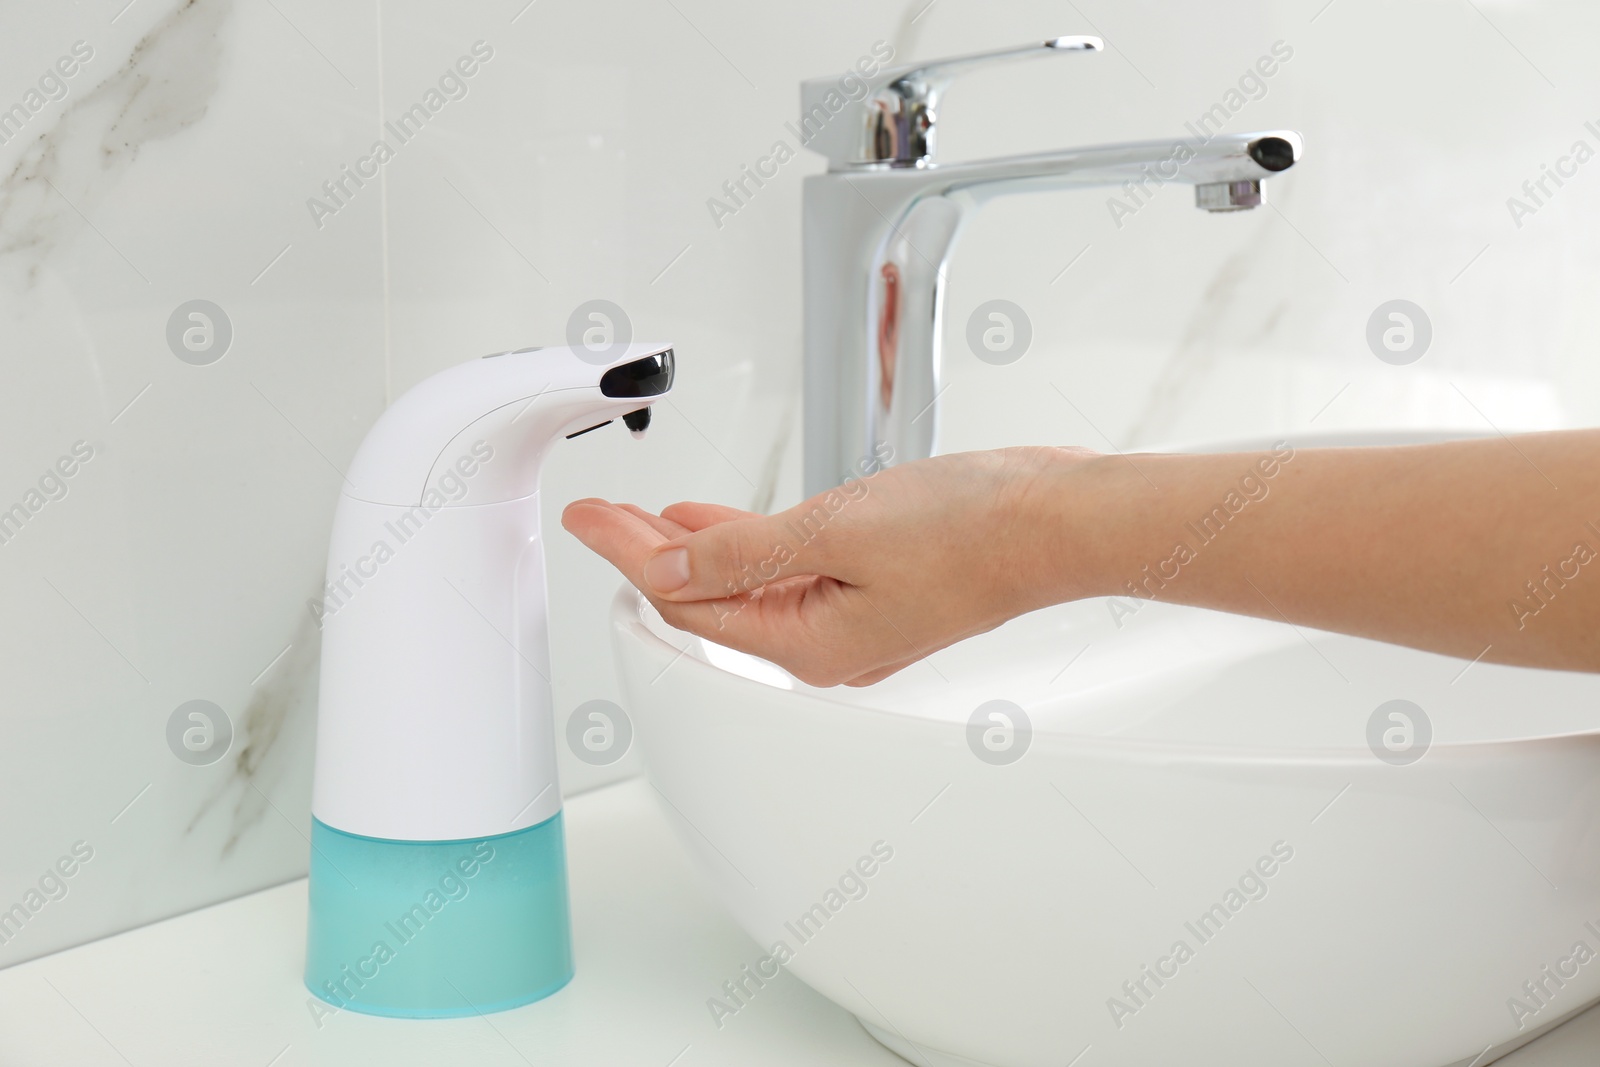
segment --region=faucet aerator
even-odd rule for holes
[[[1263,202],[1264,196],[1260,180],[1238,181],[1200,184],[1195,186],[1196,206],[1206,211],[1214,213],[1247,210],[1259,207]]]

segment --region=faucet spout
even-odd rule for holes
[[[1293,130],[1215,136],[1201,143],[1178,139],[1081,148],[955,164],[924,163],[913,167],[876,164],[842,166],[806,179],[804,188],[805,384],[805,492],[816,493],[882,466],[933,456],[937,445],[943,285],[950,255],[967,220],[990,198],[1026,192],[1120,186],[1142,199],[1168,184],[1194,185],[1197,206],[1209,211],[1243,210],[1262,203],[1262,181],[1293,166],[1301,156],[1302,140]]]

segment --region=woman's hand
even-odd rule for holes
[[[640,587],[673,626],[775,662],[811,685],[870,684],[947,645],[1038,607],[1089,596],[1111,596],[1112,618],[1127,617],[1136,598],[1201,606],[1398,643],[1460,657],[1559,669],[1600,670],[1600,429],[1404,446],[1297,450],[1285,441],[1264,453],[1098,455],[1072,449],[1028,448],[948,455],[894,467],[767,518],[709,504],[677,504],[657,516],[631,506],[582,500],[567,507],[563,524]]]
[[[870,684],[949,644],[993,628],[1012,617],[1064,598],[1049,562],[1049,547],[1062,544],[1071,528],[1057,521],[1061,508],[1043,483],[1064,468],[1093,463],[1094,454],[1067,449],[1033,448],[947,455],[855,479],[777,515],[763,516],[713,504],[679,502],[657,516],[637,507],[590,499],[568,505],[562,525],[617,567],[675,627],[780,664],[802,681],[818,686]]]

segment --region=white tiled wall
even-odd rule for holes
[[[1279,39],[1295,52],[1229,129],[1296,127],[1307,135],[1305,164],[1273,183],[1271,210],[1207,217],[1174,187],[1116,228],[1102,196],[1063,194],[996,201],[969,227],[950,269],[945,442],[952,449],[1039,440],[1123,447],[1238,434],[1397,424],[1511,428],[1593,422],[1600,412],[1590,294],[1600,277],[1592,233],[1600,200],[1600,162],[1586,167],[1518,229],[1504,201],[1588,131],[1597,17],[1576,3],[1231,0],[1223,4],[858,0],[756,5],[714,0],[315,3],[311,0],[98,0],[5,8],[0,25],[0,107],[10,106],[80,40],[94,55],[0,150],[0,505],[18,504],[77,442],[93,453],[0,551],[0,910],[20,901],[78,840],[94,853],[0,950],[0,966],[302,873],[318,650],[306,602],[318,585],[340,470],[385,402],[433,371],[490,351],[562,339],[573,307],[599,297],[626,308],[637,336],[677,342],[681,384],[642,446],[620,433],[587,435],[552,458],[545,481],[558,709],[616,696],[604,623],[615,575],[555,526],[562,501],[599,494],[656,507],[686,496],[760,507],[791,502],[798,488],[799,180],[821,163],[804,155],[719,227],[705,201],[784,132],[801,78],[844,70],[882,38],[903,57],[943,55],[1078,31],[1104,34],[1109,52],[975,75],[946,97],[940,149],[949,160],[1177,133]],[[493,53],[437,115],[320,226],[306,204],[479,42]],[[1018,364],[993,368],[963,351],[965,317],[992,296],[1015,300],[1034,320],[1034,349]],[[1396,296],[1420,303],[1434,321],[1434,350],[1411,368],[1379,364],[1362,339],[1371,309]],[[217,702],[237,730],[229,756],[206,768],[179,762],[164,739],[172,709],[193,698]],[[168,350],[167,317],[191,298],[217,302],[234,326],[225,357],[193,367]],[[635,754],[606,769],[563,764],[568,793],[638,769]]]

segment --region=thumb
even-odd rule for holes
[[[720,599],[757,590],[769,582],[815,572],[814,554],[781,516],[754,516],[720,522],[661,545],[648,556],[641,572],[652,593],[667,601],[686,601]]]

